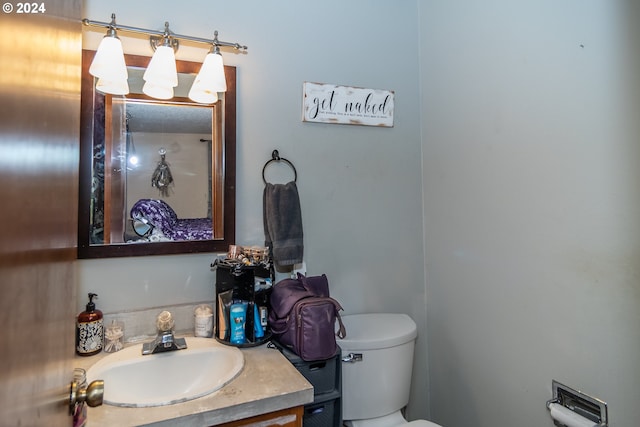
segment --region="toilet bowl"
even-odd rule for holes
[[[406,314],[385,313],[367,313],[341,316],[348,335],[343,339],[338,339],[338,343],[342,350],[342,388],[343,418],[347,427],[441,427],[427,420],[406,421],[401,412],[409,400],[415,341],[417,334],[416,323]]]

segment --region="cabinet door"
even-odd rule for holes
[[[277,411],[257,416],[237,421],[226,423],[220,426],[225,427],[302,427],[303,410],[302,406]]]

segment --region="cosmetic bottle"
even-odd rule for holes
[[[230,323],[231,325],[230,342],[234,344],[241,344],[245,343],[246,336],[245,331],[246,317],[248,304],[245,300],[241,302],[235,303],[231,306],[230,313]]]
[[[76,353],[81,356],[89,356],[97,354],[102,350],[103,346],[104,331],[103,322],[103,315],[101,311],[96,309],[93,300],[98,295],[94,293],[88,293],[89,301],[86,306],[86,311],[81,312],[77,317],[76,328]]]
[[[254,304],[254,335],[256,339],[259,339],[264,337],[264,329],[263,329],[260,317],[259,310],[258,306]]]

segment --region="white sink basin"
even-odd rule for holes
[[[211,338],[186,337],[187,349],[141,356],[142,344],[132,346],[106,356],[87,370],[87,382],[99,379],[104,380],[104,403],[115,406],[134,407],[143,407],[169,405],[198,398],[218,390],[235,378],[241,371],[244,365],[244,356],[238,348],[223,345]]]

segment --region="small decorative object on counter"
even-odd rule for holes
[[[230,245],[228,249],[227,255],[227,259],[237,259],[239,255],[243,254],[242,253],[242,247],[237,245]]]
[[[96,309],[93,300],[98,295],[94,293],[88,293],[89,301],[86,307],[86,311],[81,312],[77,317],[76,328],[76,353],[81,356],[89,356],[97,354],[102,351],[103,347],[104,330],[103,323],[103,315],[101,311]]]
[[[196,307],[194,311],[194,335],[197,337],[211,337],[213,333],[213,309],[208,305],[204,304]]]
[[[115,352],[120,350],[124,348],[124,323],[116,320],[113,320],[110,325],[107,326],[105,330],[104,349],[105,352]]]
[[[269,267],[271,260],[269,254],[269,248],[255,245],[253,246],[248,246],[230,245],[225,260],[218,261],[227,264],[225,265],[238,266],[262,266]]]
[[[253,246],[248,248],[251,255],[252,261],[255,263],[261,263],[265,262],[269,260],[269,248],[260,246]]]

